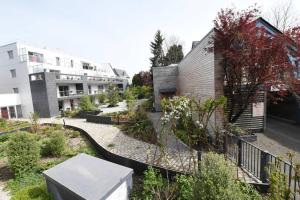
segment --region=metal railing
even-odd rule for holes
[[[291,163],[287,162],[276,156],[242,139],[237,136],[226,133],[223,140],[223,150],[227,157],[230,159],[240,167],[245,170],[263,183],[267,185],[270,181],[269,176],[275,168],[281,173],[284,174],[286,183],[288,187],[294,196],[294,200],[300,200],[300,181],[299,176]]]
[[[76,92],[71,91],[67,90],[63,91],[59,91],[59,97],[65,97],[72,96],[83,95],[84,94],[83,90],[76,90]]]
[[[56,79],[59,80],[82,80],[82,76],[80,75],[63,74],[56,74]]]

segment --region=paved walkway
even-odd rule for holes
[[[300,163],[300,128],[299,124],[298,126],[284,122],[281,121],[276,119],[268,118],[267,123],[267,129],[265,133],[258,133],[257,135],[258,139],[257,140],[254,144],[265,150],[266,150],[275,155],[281,156],[282,157],[286,160],[288,160],[288,156],[285,154],[288,152],[294,152],[295,154],[295,158],[294,158],[296,162]]]
[[[112,153],[135,160],[144,163],[150,163],[156,166],[161,167],[180,172],[192,170],[194,163],[189,151],[180,151],[180,157],[177,149],[167,147],[161,150],[158,146],[137,140],[126,135],[121,132],[118,128],[111,125],[98,124],[86,122],[85,119],[71,119],[67,118],[69,119],[65,119],[66,125],[74,126],[80,128],[86,132],[101,146]],[[40,122],[43,123],[48,123],[63,124],[62,119],[57,119],[50,118],[46,119],[41,119]],[[192,156],[197,159],[197,157],[194,153]]]

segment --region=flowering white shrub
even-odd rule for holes
[[[185,117],[187,118],[192,116],[191,101],[190,99],[184,96],[175,96],[171,99],[163,99],[162,103],[163,113],[162,119],[161,119],[163,124],[165,124],[169,122],[173,119],[177,120],[183,117]]]

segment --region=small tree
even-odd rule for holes
[[[38,113],[31,113],[30,118],[31,126],[31,130],[33,133],[37,133],[38,132],[40,128],[39,121],[39,117]]]
[[[167,52],[167,53],[164,58],[164,65],[167,66],[167,65],[179,63],[183,58],[184,57],[182,49],[182,46],[180,45],[172,44],[174,45],[170,46]]]
[[[84,111],[91,111],[96,109],[94,105],[93,105],[89,96],[83,96],[80,98],[80,102],[79,105],[81,110]]]
[[[249,104],[257,102],[257,95],[260,90],[264,91],[268,91],[272,88],[278,90],[281,95],[284,95],[286,90],[291,88],[290,79],[293,79],[293,73],[294,67],[290,61],[288,55],[295,54],[290,51],[293,45],[288,48],[288,44],[293,43],[286,34],[276,34],[271,36],[269,32],[263,27],[257,26],[256,22],[259,12],[257,8],[251,8],[244,11],[236,11],[233,9],[222,9],[218,14],[217,18],[214,22],[215,26],[215,33],[210,43],[214,46],[206,49],[210,52],[214,51],[217,56],[220,56],[220,64],[224,73],[224,93],[228,100],[228,121],[233,124],[247,108]],[[297,41],[299,47],[299,40]]]
[[[163,47],[162,47],[164,39],[160,31],[161,30],[158,30],[155,35],[154,41],[150,43],[151,51],[152,55],[153,53],[153,57],[150,58],[151,63],[151,67],[156,67],[163,66],[164,56]]]
[[[106,103],[105,102],[107,98],[107,94],[103,92],[103,93],[97,95],[98,100],[100,104]]]
[[[131,90],[130,88],[127,88],[124,95],[125,95],[126,102],[129,115],[129,117],[133,117],[135,113],[135,109],[136,101],[137,97],[136,96]]]
[[[109,106],[113,107],[117,105],[117,104],[120,100],[119,90],[117,86],[113,84],[110,84],[108,87],[108,98]]]
[[[152,80],[151,73],[148,71],[143,71],[139,72],[140,73],[134,75],[132,81],[132,85],[135,86],[152,86]]]

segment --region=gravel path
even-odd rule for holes
[[[91,123],[85,121],[85,119],[71,119],[67,118],[69,119],[65,119],[66,125],[74,126],[79,128],[83,130],[89,134],[99,145],[103,147],[107,150],[115,154],[135,160],[144,163],[150,163],[154,165],[176,171],[187,171],[192,170],[193,166],[193,160],[189,151],[180,150],[180,156],[179,156],[177,147],[176,149],[167,147],[161,150],[158,146],[141,141],[127,136],[120,131],[117,127],[110,125]],[[41,119],[40,122],[43,123],[50,123],[61,124],[63,123],[62,119],[51,119]],[[196,154],[192,154],[195,159],[197,158]]]

